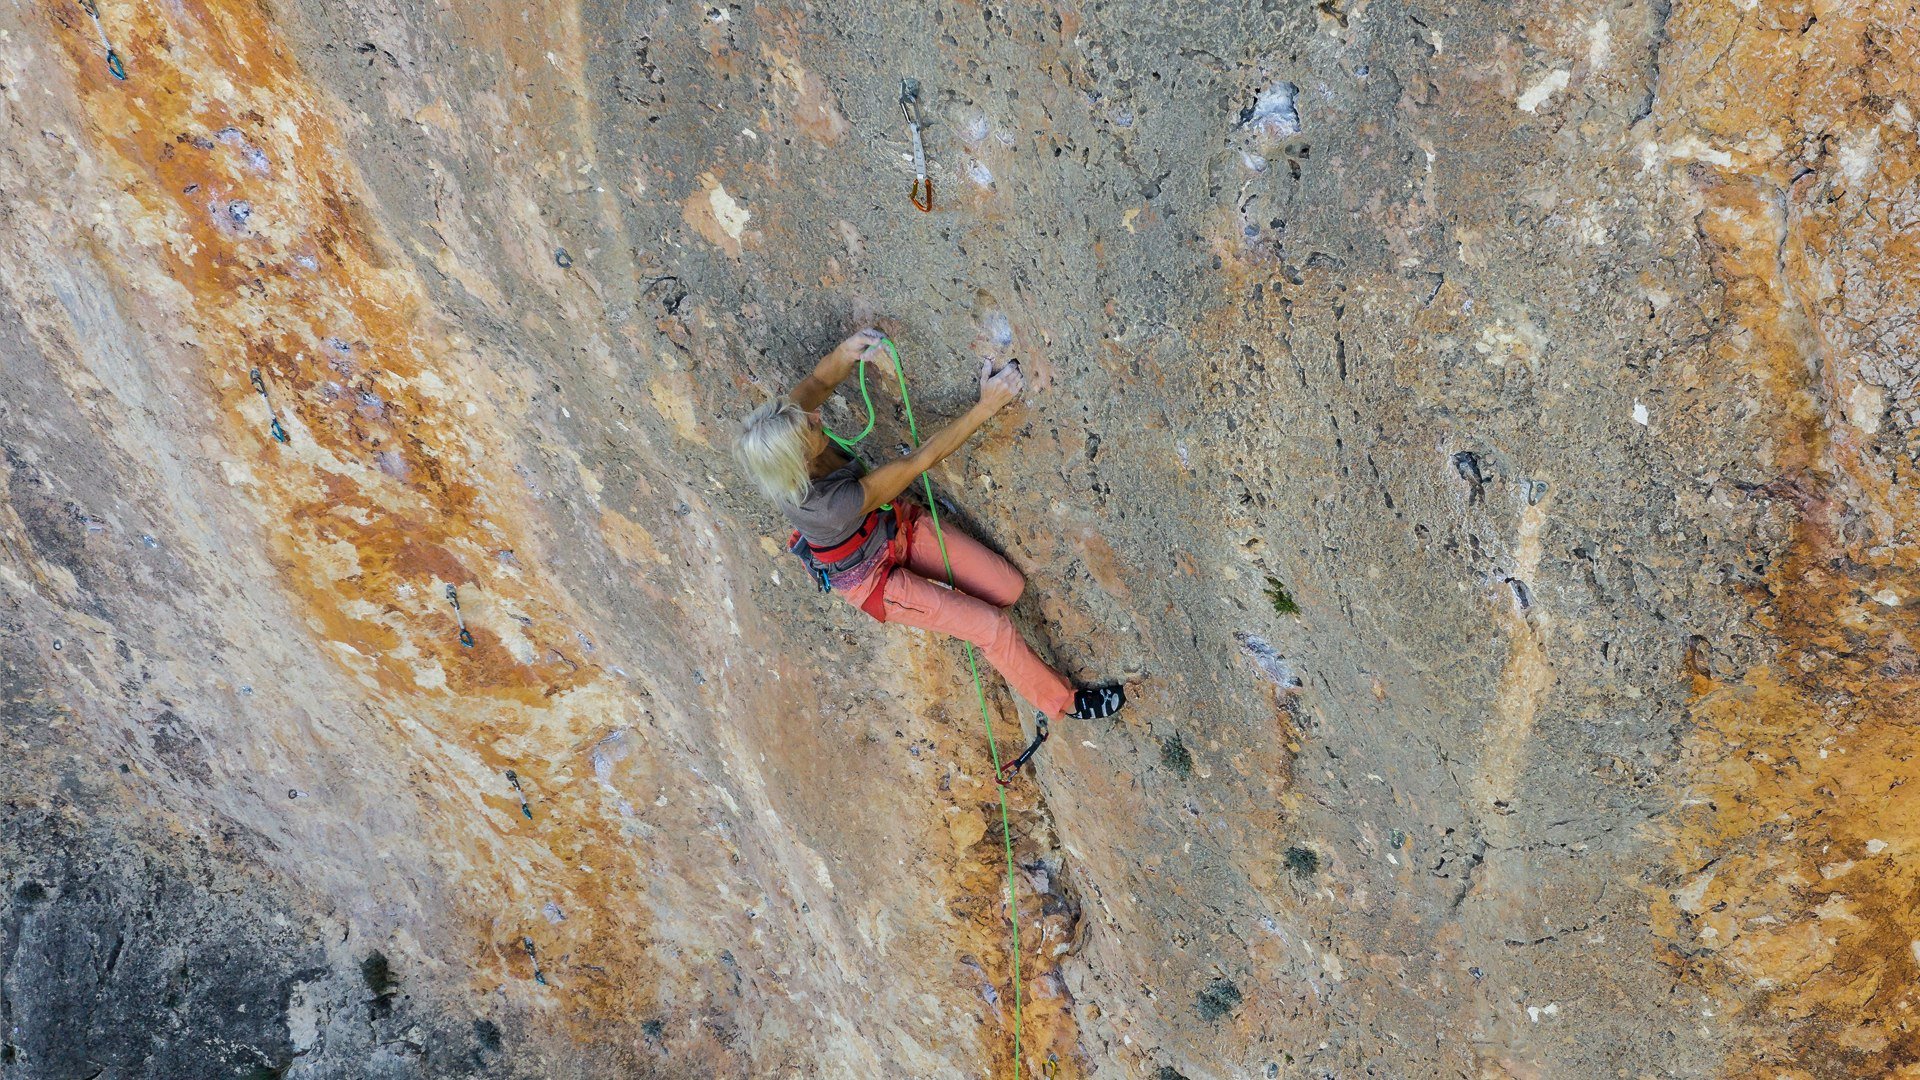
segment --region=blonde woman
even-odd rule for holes
[[[1025,388],[1015,362],[996,370],[983,359],[978,402],[961,417],[933,434],[912,454],[869,471],[838,448],[825,434],[819,408],[861,363],[871,363],[892,377],[892,364],[879,331],[867,328],[844,340],[789,392],[755,409],[744,421],[735,452],[744,470],[798,530],[790,544],[826,587],[882,622],[900,622],[972,641],[1019,695],[1055,721],[1066,715],[1084,719],[1111,717],[1125,702],[1120,685],[1077,690],[1033,652],[1004,610],[1020,599],[1026,582],[1007,560],[948,525],[943,530],[952,569],[953,588],[945,586],[946,568],[930,517],[901,497],[921,474],[953,453]]]

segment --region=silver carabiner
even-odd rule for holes
[[[901,84],[900,103],[905,120],[912,127],[916,129],[922,126],[919,112],[920,86],[917,79],[903,78]]]

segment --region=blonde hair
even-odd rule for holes
[[[810,416],[789,398],[781,396],[762,404],[744,419],[734,447],[734,454],[741,467],[767,497],[782,507],[796,506],[805,499],[812,485],[809,469],[812,445],[808,435],[811,424]]]

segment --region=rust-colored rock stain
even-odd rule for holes
[[[1910,105],[1920,87],[1908,58],[1920,44],[1920,23],[1901,5],[1676,5],[1667,33],[1691,46],[1675,52],[1660,76],[1657,124],[1641,155],[1649,167],[1665,168],[1688,201],[1724,300],[1711,354],[1715,375],[1743,386],[1776,419],[1772,478],[1738,496],[1762,501],[1783,528],[1785,554],[1744,585],[1755,625],[1778,644],[1771,661],[1742,672],[1714,667],[1713,643],[1695,643],[1686,666],[1696,694],[1688,756],[1692,780],[1669,824],[1675,862],[1653,912],[1675,968],[1733,1021],[1725,1075],[1789,1078],[1920,1075],[1920,921],[1913,856],[1920,847],[1920,806],[1914,798],[1912,718],[1920,714],[1915,522],[1920,516],[1911,482],[1913,309],[1920,296],[1912,218],[1920,157]]]
[[[251,507],[306,625],[314,647],[360,681],[374,707],[438,767],[431,783],[489,808],[478,820],[463,808],[438,823],[472,900],[475,981],[488,989],[505,983],[572,1002],[567,1010],[638,1015],[653,1002],[641,855],[578,786],[549,781],[584,738],[623,704],[623,689],[585,657],[574,606],[521,554],[531,549],[515,525],[523,486],[492,429],[500,389],[449,332],[406,263],[389,249],[324,101],[297,68],[257,4],[184,0],[169,4],[102,4],[101,14],[131,74],[117,83],[100,63],[85,11],[70,2],[45,9],[71,62],[97,155],[125,201],[112,212],[134,234],[118,266],[126,291],[158,306],[192,344],[205,384],[221,410],[214,428],[227,477]],[[565,921],[522,923],[485,912],[537,909],[549,897],[568,913]],[[249,382],[257,367],[290,437],[283,447],[269,436],[267,406]],[[502,774],[516,767],[535,798],[535,818],[526,821]],[[455,586],[475,645],[463,647],[446,586]],[[521,937],[534,940],[549,987],[536,985]]]
[[[851,1075],[864,1059],[1013,1075],[1013,959],[998,798],[959,646],[793,599],[794,566],[766,540],[770,585],[740,557],[755,520],[722,452],[720,416],[883,300],[934,349],[1020,356],[1037,391],[935,475],[1036,572],[1036,610],[1076,674],[1136,682],[1130,713],[1108,727],[1057,725],[1034,773],[1007,791],[1019,916],[1024,1075],[1548,1075],[1578,1037],[1615,1041],[1573,993],[1663,1022],[1729,1077],[1920,1076],[1920,806],[1913,804],[1912,718],[1920,714],[1920,18],[1893,4],[1827,0],[1476,11],[1414,34],[1391,5],[1321,4],[1307,18],[1330,50],[1373,48],[1374,27],[1430,57],[1314,60],[1182,48],[1163,74],[1112,44],[1129,13],[964,6],[926,45],[937,212],[904,210],[903,136],[886,71],[849,71],[840,12],[458,4],[417,23],[464,30],[460,81],[417,71],[352,101],[381,100],[429,146],[505,156],[503,132],[556,131],[494,178],[425,160],[439,217],[408,247],[348,148],[390,128],[354,120],[294,59],[296,13],[241,0],[131,0],[98,13],[128,75],[114,79],[79,0],[54,0],[24,15],[61,48],[83,124],[39,133],[88,174],[58,214],[112,278],[114,313],[191,374],[157,423],[252,515],[206,514],[254,563],[196,599],[216,611],[232,581],[265,593],[338,702],[400,749],[354,793],[403,786],[432,834],[396,853],[431,890],[347,889],[346,899],[457,910],[382,923],[478,998],[495,994],[595,1051],[632,1028],[656,1031],[627,1049],[712,1075]],[[1491,964],[1475,935],[1510,916],[1550,910],[1517,854],[1540,837],[1504,813],[1532,778],[1565,779],[1536,747],[1585,716],[1579,653],[1599,619],[1618,615],[1658,649],[1668,614],[1582,608],[1552,582],[1593,523],[1573,518],[1583,467],[1501,518],[1486,501],[1507,576],[1458,611],[1398,614],[1408,672],[1455,651],[1461,629],[1489,628],[1488,697],[1464,823],[1490,857],[1440,840],[1452,779],[1424,745],[1378,747],[1367,703],[1424,736],[1455,730],[1420,713],[1419,687],[1302,662],[1303,688],[1246,656],[1199,656],[1205,625],[1300,628],[1288,656],[1332,657],[1314,619],[1338,603],[1396,596],[1360,577],[1363,554],[1403,551],[1354,508],[1351,554],[1309,559],[1312,530],[1284,519],[1336,504],[1294,477],[1343,475],[1341,435],[1294,430],[1276,405],[1347,403],[1403,468],[1373,469],[1384,497],[1428,448],[1385,434],[1400,418],[1439,432],[1518,392],[1430,404],[1308,388],[1315,364],[1426,395],[1438,339],[1484,332],[1490,380],[1540,376],[1567,344],[1502,313],[1525,293],[1487,269],[1502,224],[1549,195],[1450,162],[1516,138],[1577,175],[1597,163],[1621,221],[1588,223],[1589,258],[1678,250],[1705,259],[1711,331],[1643,370],[1709,385],[1713,401],[1768,419],[1739,476],[1702,484],[1718,511],[1678,519],[1759,521],[1745,565],[1724,567],[1756,644],[1674,633],[1671,670],[1691,697],[1671,811],[1635,794],[1631,821],[1660,811],[1652,924],[1663,965],[1613,981],[1592,938]],[[528,470],[525,370],[483,353],[435,306],[416,255],[503,323],[554,338],[557,323],[603,320],[568,371],[629,379],[642,444],[678,441],[672,453],[574,463],[614,504],[581,516],[605,548],[585,560],[684,633],[650,656],[689,677],[654,701],[646,672],[602,668],[583,593],[541,556],[558,533]],[[1247,102],[1272,78],[1296,79],[1312,146],[1247,163]],[[1621,412],[1631,446],[1685,447],[1675,412]],[[708,758],[733,775],[660,773],[700,757],[673,743],[691,729],[732,744]],[[1608,103],[1641,44],[1653,84],[1645,110]],[[1384,304],[1428,304],[1391,351],[1371,325]],[[1050,161],[1099,179],[1056,215]],[[1538,303],[1594,320],[1594,298],[1543,280]],[[1472,497],[1453,478],[1409,504],[1430,520]],[[1299,595],[1298,621],[1261,606],[1269,569]],[[1234,981],[1235,1007],[1218,1017],[1195,1005],[1216,975]],[[1195,326],[1166,283],[1220,290]],[[1449,146],[1443,116],[1515,129]],[[1575,883],[1639,878],[1646,862],[1570,872]],[[1021,739],[990,675],[1002,759]],[[1345,581],[1281,571],[1297,546],[1306,565],[1334,566]],[[419,27],[355,5],[349,16],[396,33]],[[552,307],[516,303],[508,282],[552,290]],[[1292,192],[1281,212],[1251,214],[1257,189]],[[1672,972],[1667,1005],[1624,1000]],[[1203,122],[1206,146],[1146,133]],[[1638,905],[1605,907],[1617,943]],[[650,267],[651,283],[621,282],[623,256]],[[681,731],[650,725],[650,710],[696,718]],[[1567,445],[1615,446],[1600,425]]]
[[[926,796],[941,835],[929,834],[922,849],[951,852],[939,889],[952,920],[939,941],[951,966],[947,981],[966,989],[977,1020],[981,1055],[990,1076],[1013,1076],[1015,1040],[1012,939],[1008,916],[1008,877],[999,801],[983,730],[959,650],[914,632],[906,680],[932,689],[932,756],[969,763],[966,775],[945,774]],[[1014,864],[1014,886],[1020,919],[1021,1075],[1041,1076],[1051,1056],[1055,1075],[1063,1080],[1087,1075],[1078,1053],[1074,1003],[1060,971],[1061,960],[1079,945],[1081,911],[1072,886],[1046,869],[1048,859],[1058,863],[1057,839],[1034,772],[1030,767],[1005,789]],[[1009,762],[1025,744],[1002,683],[981,663],[1001,762]]]

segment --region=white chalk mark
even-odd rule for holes
[[[1555,69],[1521,94],[1516,101],[1516,107],[1522,112],[1533,113],[1555,93],[1568,85],[1570,78],[1569,72],[1561,69]]]

